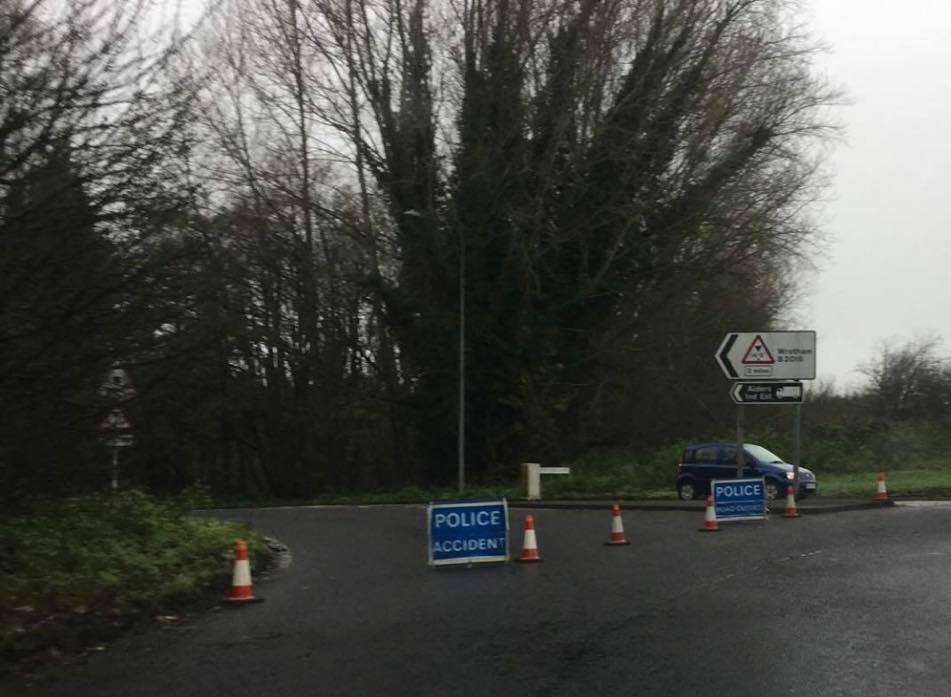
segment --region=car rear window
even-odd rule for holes
[[[717,447],[702,447],[696,449],[695,453],[694,462],[701,463],[715,463],[717,460]]]

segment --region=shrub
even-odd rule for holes
[[[252,559],[260,559],[265,550],[262,540],[252,532],[229,522],[188,516],[188,506],[179,501],[163,502],[136,490],[36,504],[28,514],[0,520],[0,568],[4,575],[0,593],[0,619],[0,653],[16,657],[50,645],[71,649],[80,636],[102,636],[125,624],[131,617],[174,609],[200,596],[215,580],[228,578],[235,537],[247,538]]]

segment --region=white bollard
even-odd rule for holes
[[[551,475],[556,474],[571,475],[571,467],[543,467],[538,463],[522,463],[522,478],[524,482],[527,500],[541,500],[541,475]]]
[[[541,465],[538,463],[522,463],[522,476],[526,493],[527,500],[539,500],[541,496],[540,473]]]

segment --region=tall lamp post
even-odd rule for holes
[[[465,326],[465,281],[466,263],[464,234],[460,226],[459,294],[459,309],[460,314],[459,331],[459,345],[458,349],[459,363],[459,376],[458,395],[459,399],[458,412],[458,491],[460,495],[464,493],[465,483]]]
[[[458,437],[457,448],[458,490],[459,494],[464,493],[465,485],[465,324],[465,288],[466,257],[465,252],[465,237],[460,226],[459,281],[459,319],[458,370]],[[419,218],[423,216],[421,212],[414,210],[406,210],[401,215]]]

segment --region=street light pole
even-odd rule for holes
[[[458,490],[460,495],[464,493],[465,483],[465,325],[465,283],[466,263],[464,234],[460,228],[459,298],[460,315],[459,334],[459,378],[458,433]]]

